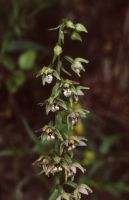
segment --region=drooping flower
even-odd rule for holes
[[[80,184],[74,191],[74,197],[77,199],[81,199],[82,194],[86,195],[90,195],[88,194],[93,192],[92,191],[90,187],[85,184]]]
[[[55,140],[53,139],[57,138],[62,141],[63,141],[63,138],[59,130],[54,126],[53,126],[51,122],[49,122],[49,124],[44,126],[44,127],[38,130],[38,132],[41,132],[41,140],[44,141],[45,139],[48,140]]]
[[[71,96],[72,92],[70,88],[70,85],[67,83],[66,82],[63,86],[63,92],[64,96],[69,97]]]
[[[62,99],[50,97],[50,98],[46,100],[46,113],[48,114],[50,111],[55,112],[56,112],[63,108],[63,109],[67,110],[67,108],[66,104]]]
[[[69,136],[69,138],[62,142],[62,144],[60,146],[60,154],[62,154],[64,152],[70,151],[75,149],[76,147],[81,146],[86,146],[87,145],[86,142],[87,140],[85,138],[77,136]]]
[[[42,82],[44,86],[46,82],[47,83],[49,84],[53,81],[53,77],[56,77],[59,81],[60,79],[60,77],[56,70],[55,70],[50,67],[48,67],[44,66],[39,72],[36,77],[42,76]]]
[[[75,126],[77,124],[79,117],[79,112],[71,112],[68,116],[69,119],[72,125]]]
[[[58,107],[60,106],[55,103],[53,103],[51,109],[52,112],[55,112],[59,110],[60,108]]]

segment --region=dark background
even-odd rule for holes
[[[37,175],[37,170],[32,164],[39,154],[41,148],[37,141],[39,136],[34,131],[44,125],[47,120],[44,110],[36,104],[43,101],[49,93],[51,87],[48,86],[42,87],[41,80],[35,78],[36,74],[41,67],[48,64],[52,57],[53,47],[56,41],[57,33],[48,31],[48,29],[59,24],[62,18],[67,17],[84,24],[88,30],[88,34],[83,36],[84,43],[72,42],[66,39],[64,48],[67,55],[84,57],[90,61],[86,69],[86,73],[82,75],[81,84],[88,86],[91,88],[86,94],[82,101],[83,106],[89,109],[91,112],[87,120],[76,129],[76,134],[84,134],[88,139],[88,147],[84,150],[80,150],[78,157],[84,166],[88,166],[86,175],[77,174],[78,181],[88,183],[95,192],[86,199],[99,200],[124,200],[129,199],[129,134],[129,49],[129,0],[123,0],[46,0],[0,0],[0,102],[0,200],[10,200],[14,199],[19,200],[46,200],[51,192],[53,184],[53,179]]]

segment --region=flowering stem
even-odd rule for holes
[[[72,80],[62,78],[61,71],[62,71],[68,75],[70,74],[64,69],[63,62],[63,51],[62,46],[64,43],[64,35],[70,32],[72,40],[82,40],[80,33],[83,32],[87,32],[86,28],[80,23],[75,24],[70,20],[64,19],[62,24],[52,30],[59,29],[57,45],[53,48],[54,54],[51,65],[47,67],[45,65],[39,73],[38,76],[42,76],[43,84],[47,83],[50,84],[53,80],[53,78],[56,78],[56,83],[52,90],[51,96],[45,101],[46,109],[46,113],[52,112],[56,112],[55,117],[55,123],[51,122],[43,127],[41,135],[42,140],[51,140],[52,146],[50,153],[46,156],[42,155],[36,162],[42,166],[44,174],[48,176],[56,174],[55,183],[56,193],[55,189],[49,200],[59,200],[63,199],[68,200],[79,200],[81,196],[81,193],[87,194],[87,193],[92,191],[87,185],[83,184],[78,184],[73,182],[77,170],[81,170],[84,174],[85,170],[79,162],[75,162],[73,158],[74,154],[73,150],[78,146],[85,146],[86,139],[81,137],[75,136],[73,133],[75,127],[78,122],[78,119],[86,116],[88,110],[82,109],[74,109],[74,105],[75,106],[78,98],[83,95],[83,89],[88,89],[85,87],[80,85]],[[82,63],[87,63],[87,60],[78,57],[74,59],[68,56],[67,55],[66,59],[70,62],[71,68],[73,72],[80,76],[80,72],[85,70]],[[65,184],[71,185],[74,189],[72,193],[66,193],[61,183],[62,179],[64,179]],[[63,178],[61,179],[62,171],[63,173]],[[59,195],[57,197],[57,190]],[[52,142],[54,138],[54,143]]]

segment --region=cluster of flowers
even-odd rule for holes
[[[78,103],[80,96],[84,95],[83,89],[84,91],[90,88],[82,86],[77,82],[73,81],[74,80],[64,79],[61,75],[61,71],[71,76],[71,74],[64,68],[61,55],[63,53],[62,46],[64,43],[64,33],[71,34],[71,40],[82,40],[80,34],[82,32],[87,32],[86,28],[80,23],[75,24],[70,20],[64,19],[62,24],[52,30],[59,29],[59,35],[58,42],[54,48],[54,54],[53,59],[51,64],[42,68],[37,75],[37,77],[41,76],[43,85],[48,84],[53,84],[55,80],[50,97],[43,102],[40,106],[45,105],[47,116],[51,112],[56,113],[55,118],[55,123],[50,121],[49,123],[39,130],[41,133],[41,141],[43,142],[47,140],[52,143],[53,151],[49,154],[40,156],[34,163],[41,167],[41,172],[48,176],[53,175],[56,173],[64,173],[65,177],[65,184],[68,184],[70,180],[74,189],[73,193],[68,193],[60,186],[63,189],[58,190],[56,200],[61,200],[63,199],[70,200],[74,199],[77,200],[81,199],[81,194],[87,194],[92,191],[87,185],[83,184],[79,185],[72,182],[77,171],[77,169],[81,170],[83,174],[86,170],[77,162],[74,161],[73,156],[73,150],[80,146],[86,146],[86,139],[82,137],[71,135],[72,131],[78,122],[80,118],[87,116],[88,111],[84,109],[78,109],[74,110],[73,105]],[[74,58],[67,56],[63,57],[69,62],[71,67],[71,71],[75,72],[79,77],[81,72],[81,71],[85,71],[83,63],[88,63],[88,61],[80,57]]]

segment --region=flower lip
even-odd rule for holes
[[[50,84],[53,80],[53,78],[52,73],[51,75],[50,73],[46,75],[46,79],[45,77],[47,83]]]
[[[79,113],[77,112],[72,112],[69,116],[70,119],[73,126],[75,126],[77,124],[79,116]]]
[[[58,105],[54,103],[54,105],[53,103],[51,108],[52,112],[55,112],[59,110],[60,109]]]
[[[67,89],[63,89],[63,92],[64,96],[69,97],[70,97],[72,92],[71,91],[69,88],[65,88]]]
[[[52,173],[61,172],[63,169],[61,165],[57,164],[56,163],[53,169],[52,168]]]
[[[68,150],[69,151],[70,151],[76,148],[76,145],[74,140],[66,140],[65,143],[65,145]]]

